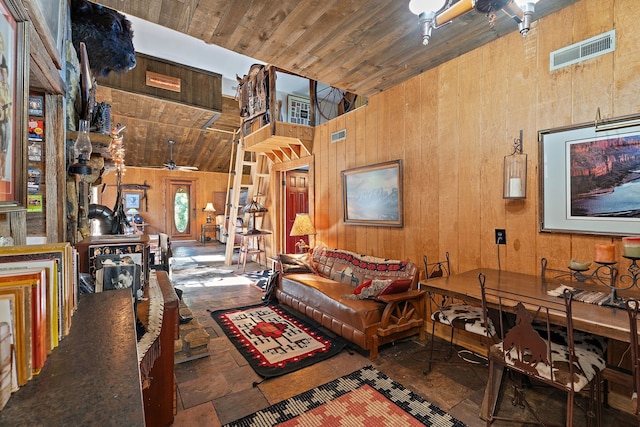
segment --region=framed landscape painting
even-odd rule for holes
[[[403,227],[402,168],[402,160],[396,160],[342,171],[343,219],[345,224],[396,227]]]
[[[629,235],[640,234],[640,120],[630,119],[614,122],[614,126],[598,127],[592,123],[539,132],[540,152],[540,231],[609,235]]]

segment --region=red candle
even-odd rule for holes
[[[595,244],[595,254],[594,261],[602,263],[611,263],[615,262],[615,246],[612,244]]]

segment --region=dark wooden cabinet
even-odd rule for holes
[[[41,372],[11,396],[5,407],[0,413],[0,426],[21,425],[112,425],[143,426],[145,420],[140,381],[133,307],[130,291],[125,289],[93,294],[87,294],[80,297],[78,308],[72,319],[71,331],[50,354]]]

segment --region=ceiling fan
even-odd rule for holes
[[[168,162],[167,162],[162,166],[159,167],[161,168],[163,167],[169,170],[174,170],[191,171],[198,170],[198,168],[194,166],[181,166],[177,165],[173,159],[173,146],[176,142],[172,140],[169,140],[168,142],[170,149],[170,158]]]

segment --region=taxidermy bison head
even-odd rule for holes
[[[112,9],[83,0],[71,0],[71,15],[72,37],[73,44],[79,57],[80,50],[79,43],[84,42],[86,46],[91,71],[94,76],[107,76],[110,72],[123,73],[133,69],[136,64],[135,53],[132,40],[133,34],[130,21],[122,14]]]

